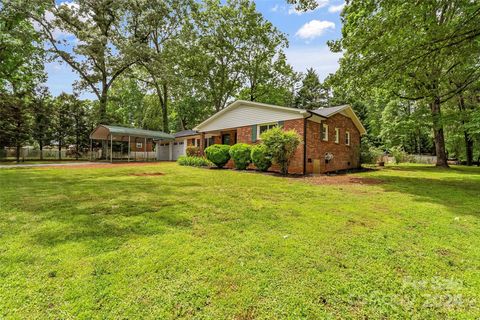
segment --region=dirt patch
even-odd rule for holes
[[[128,174],[131,176],[162,176],[165,174],[160,172],[156,172],[154,173],[138,173]]]
[[[132,162],[128,163],[98,163],[86,164],[55,166],[51,166],[39,167],[37,168],[48,169],[85,169],[106,168],[111,168],[128,167],[147,166],[158,165],[162,163],[160,162]]]
[[[354,177],[347,175],[322,175],[320,176],[304,177],[305,181],[311,183],[321,185],[349,185],[353,184],[368,185],[377,185],[383,183],[381,180],[373,178],[368,178]]]

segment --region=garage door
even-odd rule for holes
[[[160,160],[169,160],[169,144],[167,143],[163,143],[161,144],[157,144],[157,159]]]
[[[184,154],[184,142],[174,142],[173,146],[172,155],[173,159],[171,160],[177,160],[180,156]]]

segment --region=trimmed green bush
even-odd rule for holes
[[[262,143],[266,146],[268,152],[272,158],[272,162],[277,164],[280,166],[280,170],[283,175],[288,175],[288,168],[297,148],[301,141],[300,135],[294,130],[285,131],[279,127],[275,127],[266,131],[261,134]]]
[[[272,166],[271,157],[269,154],[266,146],[262,144],[260,144],[252,147],[251,154],[251,158],[253,163],[259,171],[266,171]]]
[[[251,146],[247,144],[243,143],[238,143],[230,147],[229,153],[234,162],[235,168],[241,170],[245,170],[251,162]]]
[[[199,157],[201,156],[200,152],[200,148],[195,146],[188,146],[186,149],[186,155],[189,156],[194,156]]]
[[[221,168],[227,163],[230,158],[230,153],[229,155],[230,145],[215,144],[206,148],[205,151],[206,158],[214,164],[219,168]]]
[[[186,166],[201,167],[210,166],[211,164],[207,159],[203,157],[191,156],[180,156],[177,160],[178,165]]]

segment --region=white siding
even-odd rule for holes
[[[226,111],[222,114],[201,126],[197,129],[202,132],[220,130],[245,126],[258,124],[268,123],[302,118],[305,116],[296,110],[283,110],[279,108],[260,107],[256,106],[240,105],[239,106]]]

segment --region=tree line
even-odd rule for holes
[[[260,14],[251,0],[206,0],[201,2],[185,0],[120,0],[76,1],[58,4],[50,0],[2,0],[0,8],[0,113],[0,146],[12,145],[19,146],[36,139],[35,135],[52,137],[51,133],[38,133],[42,127],[54,128],[54,124],[38,125],[42,106],[52,105],[55,112],[45,110],[53,124],[62,112],[57,101],[85,109],[88,129],[99,123],[124,125],[169,132],[191,128],[236,98],[307,109],[348,103],[352,105],[363,121],[369,132],[363,144],[387,151],[393,148],[400,148],[409,153],[432,153],[437,155],[438,165],[447,167],[447,157],[454,157],[472,164],[475,158],[480,159],[479,63],[480,6],[477,2],[465,0],[452,1],[436,0],[400,3],[378,0],[357,2],[347,1],[341,15],[343,25],[341,38],[328,43],[332,51],[343,53],[338,71],[321,82],[313,69],[298,74],[288,63],[284,51],[288,44],[287,37]],[[41,88],[45,80],[44,63],[55,60],[69,66],[80,76],[75,85],[75,92],[90,91],[96,99],[81,102],[76,96],[52,98]],[[301,10],[312,10],[318,2],[310,0],[287,0]],[[69,133],[65,141],[74,141],[74,134]],[[52,139],[60,142],[61,134]]]

